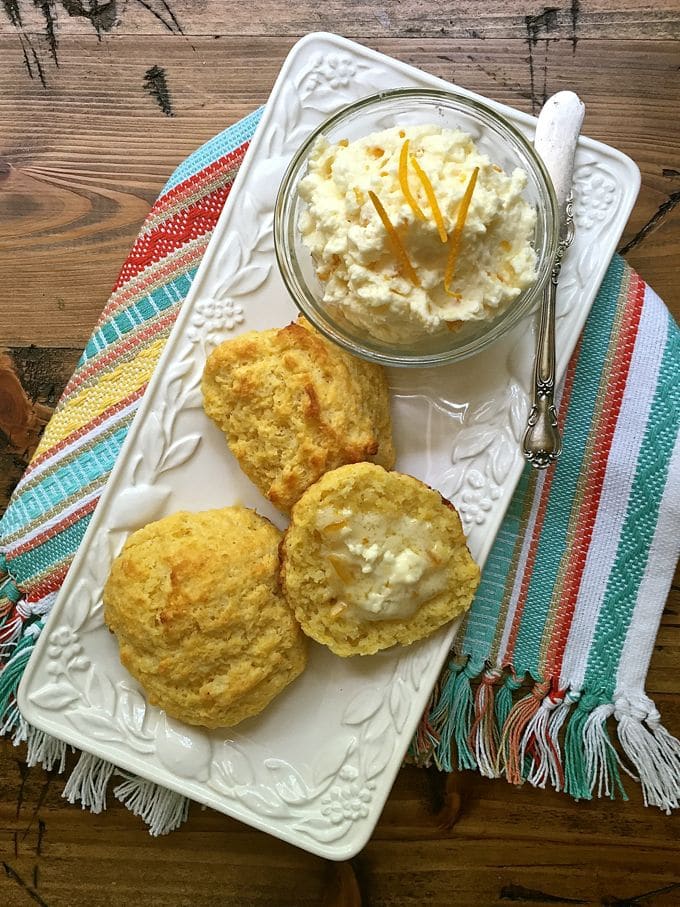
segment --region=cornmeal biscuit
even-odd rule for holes
[[[275,506],[287,513],[305,490],[325,472],[338,466],[368,459],[390,468],[394,463],[388,389],[383,369],[348,355],[301,320],[281,329],[246,333],[215,348],[206,363],[202,385],[205,411],[223,432],[243,471]]]
[[[431,488],[411,476],[389,471],[371,463],[348,465],[327,473],[303,495],[292,510],[291,522],[280,547],[283,589],[305,633],[339,655],[371,654],[395,644],[407,644],[428,635],[469,608],[481,575],[467,548],[459,516],[454,507]]]
[[[105,621],[118,638],[122,665],[144,686],[149,702],[186,723],[208,727],[231,726],[259,712],[305,669],[307,644],[281,591],[278,579],[278,546],[281,533],[263,517],[241,506],[197,513],[179,512],[132,533],[114,563],[104,591]]]

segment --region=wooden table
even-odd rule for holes
[[[95,321],[147,210],[174,166],[205,139],[265,101],[280,64],[297,37],[314,29],[337,31],[452,81],[523,110],[537,112],[546,94],[573,87],[587,101],[586,133],[626,151],[642,168],[642,191],[621,244],[629,260],[680,316],[677,264],[680,247],[680,0],[575,0],[560,7],[516,0],[372,2],[368,0],[252,0],[242,3],[176,0],[3,0],[0,13],[0,336],[7,352],[0,366],[0,501],[5,503]],[[452,776],[411,768],[402,771],[370,845],[351,863],[332,864],[251,830],[225,816],[193,806],[186,826],[164,839],[152,840],[141,823],[113,801],[104,815],[94,816],[62,801],[63,778],[23,766],[22,751],[5,742],[0,748],[0,905],[103,905],[447,905],[538,904],[680,905],[680,821],[643,808],[637,785],[629,784],[632,803],[600,801],[577,804],[563,794],[484,780],[472,772]],[[655,649],[648,685],[671,731],[680,735],[680,589],[676,577]]]

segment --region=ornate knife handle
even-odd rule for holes
[[[523,441],[523,453],[527,461],[537,468],[546,468],[556,461],[562,450],[562,441],[558,425],[558,416],[554,401],[555,379],[555,316],[557,287],[564,253],[573,240],[573,199],[571,193],[567,199],[562,236],[555,257],[549,282],[544,289],[541,310],[534,371],[534,383],[532,404]]]

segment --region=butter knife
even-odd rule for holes
[[[539,114],[534,141],[535,149],[542,159],[551,178],[556,193],[560,226],[559,242],[550,277],[543,292],[534,368],[532,404],[523,441],[523,453],[527,461],[537,468],[546,468],[557,460],[562,450],[562,441],[559,430],[557,410],[554,402],[556,357],[555,352],[555,324],[556,294],[563,256],[573,238],[573,200],[571,190],[576,147],[585,111],[585,106],[574,92],[562,91],[549,98]]]

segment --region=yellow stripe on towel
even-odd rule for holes
[[[157,339],[139,352],[133,360],[123,363],[110,372],[103,373],[101,379],[94,385],[86,388],[78,395],[70,399],[67,407],[56,412],[47,427],[36,452],[36,456],[58,443],[117,403],[137,390],[150,380],[167,338],[164,336]]]

